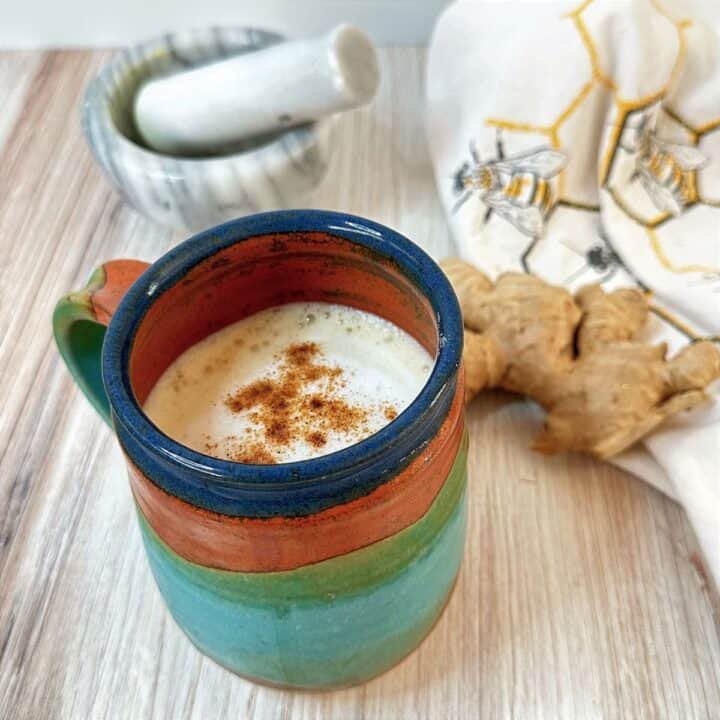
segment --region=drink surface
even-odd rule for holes
[[[266,464],[303,460],[334,452],[362,440],[390,422],[412,402],[427,381],[434,359],[414,338],[394,324],[378,316],[347,306],[313,302],[289,304],[265,310],[228,326],[190,347],[167,368],[145,402],[144,410],[153,423],[171,438],[199,452],[238,462]]]

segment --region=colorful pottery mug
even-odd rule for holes
[[[418,645],[441,613],[461,564],[466,524],[466,445],[462,400],[462,322],[456,298],[442,271],[424,252],[398,233],[363,218],[322,211],[282,211],[246,217],[200,233],[151,264],[126,260],[111,261],[97,270],[83,290],[61,299],[54,313],[54,331],[59,350],[86,396],[113,427],[127,460],[140,526],[152,572],[175,620],[200,650],[236,673],[267,683],[304,688],[326,688],[360,683],[390,667]],[[379,432],[344,450],[311,460],[275,465],[244,465],[200,454],[168,438],[143,414],[142,405],[161,373],[188,347],[228,324],[267,307],[303,300],[346,304],[384,316],[410,333],[437,358],[425,387],[409,407]]]

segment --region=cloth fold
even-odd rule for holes
[[[652,0],[587,0],[536,2],[492,2],[457,0],[439,17],[430,46],[426,79],[428,139],[440,194],[448,215],[460,255],[493,277],[506,270],[529,271],[572,290],[596,281],[608,289],[635,285],[651,294],[652,311],[644,339],[667,343],[670,355],[699,338],[720,342],[720,33],[720,11],[705,15],[710,25],[686,14],[693,3]],[[682,503],[693,525],[716,583],[720,586],[720,384],[713,385],[708,404],[671,422],[612,461]],[[461,181],[469,171],[478,179],[470,191]]]

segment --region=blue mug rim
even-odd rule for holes
[[[408,463],[437,432],[438,423],[430,421],[430,415],[445,415],[455,391],[463,344],[463,328],[460,308],[453,289],[441,269],[427,253],[400,233],[374,221],[347,213],[319,210],[280,210],[242,217],[198,233],[161,256],[135,282],[121,301],[106,331],[102,354],[103,379],[118,437],[127,452],[131,447],[149,449],[167,463],[197,474],[227,498],[232,496],[234,488],[281,490],[289,485],[319,484],[349,475],[358,466],[366,466],[368,459],[377,460],[403,436],[415,437],[414,446],[394,455],[403,465]],[[129,362],[135,335],[145,314],[159,297],[183,278],[191,268],[227,247],[260,235],[296,232],[322,232],[340,237],[392,260],[430,302],[437,323],[438,349],[434,365],[426,384],[410,405],[391,422],[369,437],[338,451],[312,459],[269,465],[242,464],[209,456],[191,449],[172,439],[150,421],[135,397],[129,377]],[[199,498],[186,490],[179,494],[191,502],[222,511],[217,502],[204,502],[203,497],[209,489],[206,485]],[[368,491],[356,483],[351,493],[356,496]]]

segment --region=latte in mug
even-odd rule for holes
[[[234,323],[200,341],[181,354],[161,375],[143,406],[148,416],[166,435],[192,449],[219,458],[243,463],[270,464],[304,460],[334,452],[372,435],[402,412],[421,391],[433,367],[433,358],[412,336],[385,318],[348,306],[306,301],[269,308]]]

